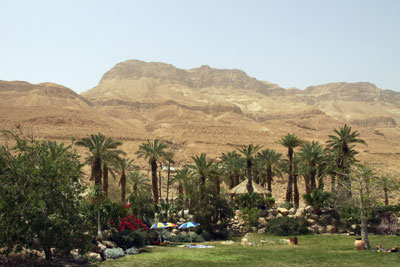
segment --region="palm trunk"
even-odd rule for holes
[[[270,196],[272,196],[272,171],[271,166],[268,166],[267,171],[267,185]]]
[[[107,164],[105,162],[103,165],[103,190],[105,193],[105,197],[107,200],[108,196],[109,185],[108,180],[108,173],[109,173]]]
[[[254,179],[255,183],[259,184],[260,183],[259,178],[259,172],[257,168],[255,168],[254,175]]]
[[[219,195],[220,193],[220,182],[219,178],[216,178],[216,194]]]
[[[235,186],[239,184],[240,182],[240,177],[238,172],[235,172],[234,176]]]
[[[297,210],[299,207],[299,199],[298,182],[298,175],[296,174],[294,175],[293,176],[294,193],[294,206]]]
[[[389,204],[388,193],[388,189],[386,185],[385,185],[383,189],[384,191],[384,200],[385,198],[384,202],[385,206],[388,206]]]
[[[162,178],[161,174],[162,168],[162,163],[160,162],[159,178],[159,189],[158,187],[159,191],[159,197],[160,201],[162,197],[162,180],[161,182]]]
[[[313,169],[312,170],[310,174],[310,183],[311,191],[315,189],[316,189],[316,178],[315,180],[316,175],[316,171],[314,170],[315,166],[309,166]]]
[[[92,167],[92,171],[94,179],[95,185],[97,185],[101,186],[102,184],[102,173],[101,162],[101,158],[99,157],[95,157],[94,160]]]
[[[305,184],[306,194],[310,194],[312,192],[311,185],[311,179],[309,174],[305,174],[304,177],[305,180]]]
[[[336,191],[335,185],[336,181],[336,174],[332,174],[331,177],[331,193],[335,193]]]
[[[121,202],[125,202],[126,192],[126,175],[124,170],[121,174],[121,180],[120,178],[121,188]]]
[[[167,181],[166,196],[166,202],[168,205],[169,201],[169,193],[170,177],[170,167],[171,163],[169,162],[168,161],[168,166]]]
[[[152,177],[152,181],[153,199],[154,203],[158,204],[159,200],[158,191],[158,187],[157,170],[157,162],[155,161],[151,161],[150,163],[151,165]]]
[[[293,149],[289,148],[288,150],[289,166],[289,172],[288,183],[287,188],[285,201],[288,202],[292,202],[292,186],[293,182],[292,171],[292,163],[293,153]]]
[[[229,189],[232,189],[234,186],[234,179],[233,175],[230,175],[229,178]]]
[[[254,191],[252,184],[252,177],[251,172],[252,164],[251,160],[247,160],[247,177],[248,175],[247,189],[248,193],[253,193]]]

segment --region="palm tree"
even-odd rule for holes
[[[199,179],[200,185],[200,196],[202,200],[205,196],[205,193],[206,179],[210,169],[213,163],[212,161],[208,161],[206,157],[206,153],[201,153],[200,156],[192,156],[192,158],[195,164],[193,165],[189,165],[189,169],[190,168],[195,171]]]
[[[310,194],[314,188],[316,190],[316,182],[317,168],[319,164],[322,164],[325,158],[324,151],[323,147],[319,143],[315,141],[310,142],[306,141],[302,146],[300,150],[299,155],[300,159],[304,162],[307,167],[307,174],[305,174],[306,182],[306,194]]]
[[[168,165],[167,180],[167,190],[166,195],[167,193],[166,200],[167,205],[169,202],[169,194],[170,178],[171,164],[175,164],[174,155],[175,154],[171,151],[167,151],[164,156],[164,160],[166,161]]]
[[[299,146],[303,143],[303,140],[297,137],[296,135],[288,133],[286,136],[282,137],[280,141],[278,141],[278,143],[286,147],[288,150],[287,157],[288,155],[288,162],[289,166],[288,171],[289,176],[288,179],[288,184],[286,194],[286,202],[291,202],[292,200],[292,194],[293,174],[293,158],[294,148],[298,147]]]
[[[109,176],[109,172],[111,172],[113,176],[112,169],[109,167],[113,168],[120,159],[120,155],[124,155],[125,157],[126,153],[124,151],[115,149],[116,150],[109,150],[104,153],[102,160],[102,165],[103,185],[103,190],[105,193],[106,200],[108,198],[109,184],[108,180]]]
[[[96,185],[102,186],[102,161],[107,151],[113,150],[117,148],[118,146],[122,145],[122,142],[113,140],[112,138],[106,138],[103,134],[99,133],[95,135],[93,134],[88,138],[83,138],[75,143],[76,145],[81,146],[88,148],[91,154],[89,158],[91,165],[91,178],[93,178],[95,182],[95,186]]]
[[[269,192],[270,196],[272,196],[272,187],[273,173],[280,173],[279,166],[279,162],[282,155],[281,153],[276,153],[276,151],[272,149],[266,149],[259,152],[259,156],[263,158],[264,159],[264,163],[266,166],[266,170],[267,188]]]
[[[231,151],[233,152],[222,153],[221,159],[222,161],[222,167],[224,171],[229,179],[229,189],[233,189],[232,188],[240,183],[240,173],[243,168],[244,170],[245,164],[244,159],[235,151]]]
[[[133,193],[137,193],[142,190],[143,190],[147,187],[148,187],[147,181],[147,177],[143,174],[138,171],[132,171],[134,172],[129,172],[127,176],[128,176],[128,179],[132,185],[132,191]]]
[[[329,135],[329,139],[327,142],[327,147],[333,150],[336,154],[336,162],[339,172],[338,176],[347,186],[351,187],[347,174],[349,173],[350,164],[354,161],[354,156],[358,153],[353,149],[356,143],[367,145],[365,141],[359,138],[360,134],[356,131],[352,132],[352,128],[346,124],[344,126],[339,128],[339,130],[335,129],[334,130],[335,135]],[[342,183],[339,181],[338,187],[342,187]],[[351,189],[348,192],[349,198],[351,195]]]
[[[139,150],[135,153],[137,154],[139,158],[143,157],[148,160],[149,163],[151,167],[152,175],[152,187],[154,204],[155,202],[157,204],[159,200],[158,192],[157,177],[157,161],[162,157],[163,157],[168,146],[164,143],[163,142],[158,140],[159,139],[155,139],[153,143],[148,140],[146,143],[142,143],[139,147]]]
[[[243,146],[243,147],[238,149],[245,157],[246,161],[247,177],[248,178],[247,189],[248,193],[252,193],[254,190],[253,191],[252,178],[252,174],[253,156],[261,147],[262,146],[256,145],[251,144],[247,146]]]
[[[182,169],[177,171],[174,176],[173,178],[173,182],[177,184],[177,188],[179,196],[182,200],[183,202],[184,197],[188,195],[189,191],[187,186],[188,184],[188,180],[192,180],[193,174],[189,168],[184,168]],[[182,205],[182,218],[184,215],[184,205]],[[188,206],[188,202],[187,199],[185,201],[186,207]]]
[[[114,165],[115,168],[120,175],[120,179],[119,183],[121,187],[121,202],[125,202],[126,192],[126,172],[128,172],[134,168],[133,164],[132,164],[134,160],[132,159],[125,158],[121,158],[115,162]]]

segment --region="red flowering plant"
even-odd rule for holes
[[[120,232],[126,229],[129,230],[135,231],[136,230],[140,230],[144,231],[148,229],[146,224],[143,223],[142,220],[136,217],[135,214],[131,213],[130,215],[128,212],[128,215],[126,217],[122,218],[118,225],[118,231]],[[129,211],[131,209],[132,205],[133,204],[127,204],[125,201],[123,204],[123,207]]]

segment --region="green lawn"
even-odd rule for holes
[[[257,266],[374,266],[400,266],[400,253],[376,253],[368,251],[358,251],[354,250],[354,236],[334,235],[311,235],[298,237],[299,244],[294,246],[279,244],[267,244],[259,242],[260,234],[252,240],[248,240],[255,242],[259,246],[245,247],[237,243],[233,245],[223,245],[219,242],[202,243],[215,246],[215,248],[199,249],[181,248],[172,246],[168,247],[164,247],[146,248],[145,251],[137,255],[129,255],[116,260],[109,260],[99,265],[102,266],[203,266],[240,266],[244,267]],[[375,246],[381,242],[385,249],[396,245],[400,245],[400,237],[390,236],[370,236],[371,246]],[[271,240],[277,239],[277,237],[272,237]]]

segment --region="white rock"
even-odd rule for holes
[[[89,258],[90,258],[96,261],[101,262],[102,260],[101,256],[100,254],[91,252],[92,253],[89,253],[87,254]]]
[[[288,210],[285,208],[278,208],[278,210],[277,208],[278,212],[284,216],[287,216],[289,214],[289,210]]]

